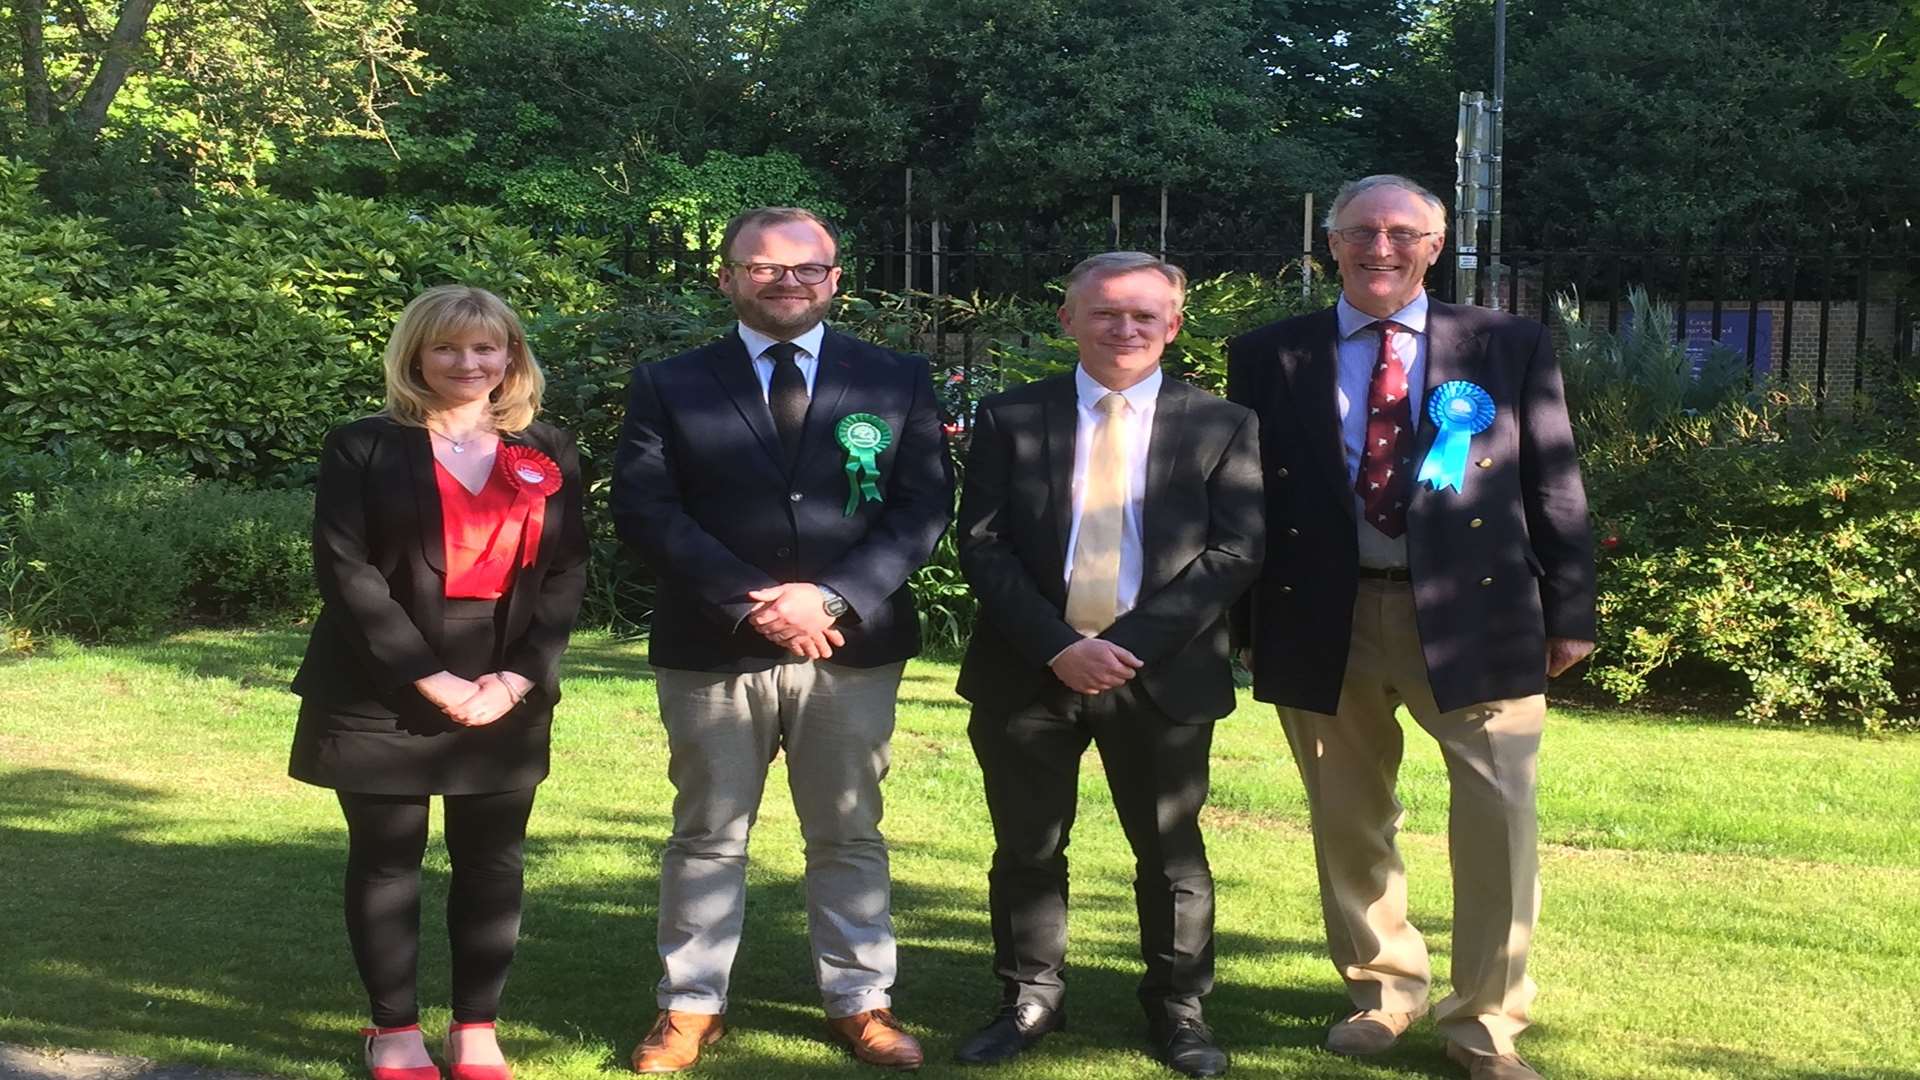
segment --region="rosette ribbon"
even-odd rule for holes
[[[543,530],[547,497],[559,491],[562,486],[561,472],[557,464],[541,451],[530,446],[502,442],[496,456],[496,468],[516,490],[516,506],[525,508],[521,566],[530,568],[536,561]]]
[[[892,442],[893,435],[887,423],[880,417],[866,413],[855,413],[842,418],[836,426],[836,440],[847,452],[846,472],[849,480],[849,496],[843,516],[851,517],[856,511],[861,501],[882,502],[878,485],[881,475],[876,459]]]
[[[1429,399],[1427,412],[1439,431],[1415,479],[1428,483],[1436,491],[1450,487],[1457,491],[1463,490],[1471,437],[1484,431],[1492,424],[1496,414],[1494,402],[1485,389],[1469,381],[1458,380],[1445,383],[1435,389]]]

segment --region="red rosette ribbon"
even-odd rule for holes
[[[523,534],[522,567],[531,567],[536,561],[543,530],[547,497],[559,491],[563,483],[560,469],[553,459],[534,447],[502,442],[496,457],[496,467],[517,491],[516,502],[525,507],[526,516]]]

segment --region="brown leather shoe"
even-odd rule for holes
[[[634,1049],[631,1060],[634,1071],[641,1073],[669,1073],[685,1070],[696,1063],[703,1048],[718,1040],[727,1032],[722,1015],[668,1010],[662,1010],[648,1034]]]
[[[1329,1029],[1325,1045],[1333,1053],[1349,1056],[1362,1056],[1378,1054],[1390,1049],[1405,1031],[1427,1011],[1424,1007],[1414,1012],[1389,1012],[1373,1009],[1359,1010],[1332,1025]]]
[[[880,1067],[908,1070],[919,1068],[924,1059],[922,1048],[915,1038],[904,1031],[889,1009],[882,1008],[838,1018],[828,1018],[827,1025],[834,1040],[850,1048],[857,1060]]]
[[[1476,1053],[1450,1041],[1447,1046],[1448,1056],[1457,1063],[1466,1067],[1470,1080],[1543,1080],[1540,1074],[1516,1054],[1489,1055]]]

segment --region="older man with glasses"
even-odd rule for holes
[[[1404,814],[1393,790],[1404,745],[1399,706],[1439,743],[1449,774],[1454,907],[1451,993],[1433,1009],[1451,1055],[1476,1080],[1527,1080],[1539,1075],[1514,1052],[1535,992],[1526,964],[1539,902],[1535,762],[1545,715],[1545,684],[1591,652],[1596,623],[1593,542],[1559,372],[1543,324],[1428,298],[1422,282],[1443,248],[1445,206],[1412,180],[1383,174],[1355,181],[1340,190],[1327,220],[1329,249],[1341,272],[1342,293],[1336,307],[1257,329],[1229,344],[1229,398],[1260,413],[1266,500],[1266,570],[1241,609],[1256,699],[1276,704],[1308,795],[1329,948],[1353,1006],[1327,1033],[1327,1049],[1352,1056],[1383,1052],[1428,1010],[1429,962],[1422,936],[1408,921],[1405,872],[1394,840]]]
[[[952,515],[953,478],[927,363],[840,335],[823,324],[840,278],[834,233],[824,220],[800,208],[763,208],[740,214],[725,229],[718,283],[739,316],[735,331],[689,353],[636,367],[612,482],[616,527],[656,573],[657,591],[649,644],[676,798],[660,869],[658,1017],[632,1058],[639,1073],[670,1072],[690,1067],[724,1031],[730,978],[744,923],[748,840],[771,760],[783,750],[806,851],[806,907],[815,969],[831,1036],[867,1064],[910,1069],[922,1063],[922,1050],[890,1012],[896,961],[887,848],[879,827],[898,687],[906,660],[919,649],[918,621],[906,578],[928,558]]]

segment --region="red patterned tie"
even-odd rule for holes
[[[1374,324],[1381,331],[1381,349],[1368,394],[1368,414],[1365,437],[1355,489],[1362,500],[1366,521],[1388,538],[1398,538],[1406,533],[1408,496],[1411,478],[1411,453],[1414,437],[1407,372],[1394,353],[1394,336],[1404,328],[1384,319]]]

